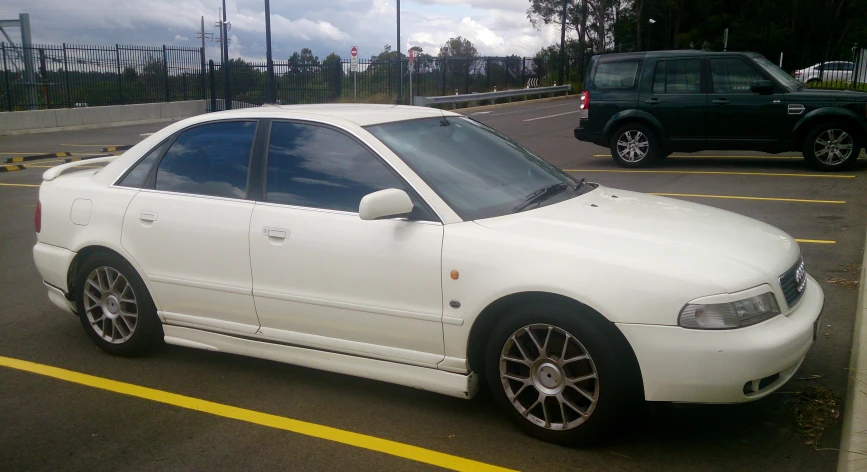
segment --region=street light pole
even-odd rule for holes
[[[561,33],[559,67],[559,76],[560,86],[565,84],[564,76],[565,48],[566,16],[567,16],[567,6],[568,0],[563,0],[563,6],[561,22]]]
[[[270,5],[270,0],[265,0],[265,15],[266,37],[266,64],[267,74],[265,88],[265,103],[271,104],[276,103],[276,88],[274,72],[271,43]]]
[[[656,21],[651,18],[647,21],[649,21],[648,34],[648,38],[647,42],[648,46],[647,49],[648,51],[652,50],[651,44],[652,38],[652,26]]]
[[[396,0],[397,16],[397,43],[395,47],[396,52],[397,64],[397,103],[399,105],[402,101],[402,90],[403,76],[402,65],[400,56],[401,52],[400,36],[400,0]]]

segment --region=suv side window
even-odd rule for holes
[[[713,85],[713,93],[751,93],[751,86],[753,81],[765,78],[762,76],[740,58],[720,58],[710,60]]]
[[[389,188],[395,188],[407,191],[414,203],[412,219],[433,220],[415,197],[387,166],[367,149],[350,137],[333,129],[316,125],[286,122],[273,122],[267,157],[265,200],[273,203],[358,213],[361,199],[367,194]]]
[[[633,60],[611,61],[600,62],[597,67],[593,80],[594,89],[601,90],[630,89],[634,87],[640,60],[634,58]]]
[[[234,121],[213,123],[195,127],[181,132],[161,160],[156,171],[154,189],[181,193],[242,199],[246,197],[249,162],[257,125],[257,121]]]
[[[701,59],[679,59],[675,60],[658,61],[654,72],[653,93],[658,94],[666,93],[671,94],[694,94],[701,93]]]

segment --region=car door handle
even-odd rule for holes
[[[720,105],[725,105],[730,103],[731,102],[727,99],[725,98],[722,98],[718,99],[712,100],[712,103]]]
[[[151,223],[157,220],[157,214],[153,212],[140,212],[139,215],[139,219],[144,222],[151,222]]]
[[[263,227],[263,234],[270,238],[282,240],[286,239],[289,235],[289,231],[285,229],[281,228],[267,227]]]
[[[644,102],[652,105],[660,103],[662,101],[658,98],[654,97],[644,101]]]

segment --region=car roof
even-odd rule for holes
[[[327,118],[343,121],[349,121],[361,126],[426,118],[446,116],[462,116],[453,112],[433,108],[399,105],[365,104],[316,104],[314,105],[270,105],[211,113],[206,116],[213,119],[242,118],[266,118],[285,119],[310,117],[314,115],[324,121],[331,121]]]
[[[683,49],[679,50],[665,50],[627,53],[617,53],[597,55],[600,61],[611,60],[618,60],[633,57],[646,57],[651,58],[658,57],[681,56],[740,56],[761,57],[760,54],[753,52],[723,52],[707,51],[688,49]]]

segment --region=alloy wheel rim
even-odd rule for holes
[[[838,165],[848,160],[853,153],[854,143],[853,138],[846,131],[839,129],[828,129],[819,134],[814,143],[813,153],[819,161],[827,165]]]
[[[114,268],[103,266],[95,269],[89,274],[85,282],[84,292],[84,310],[88,321],[98,336],[111,344],[120,344],[130,339],[134,333],[137,326],[139,312],[135,293],[129,281],[118,271]]]
[[[507,398],[516,410],[530,422],[545,429],[560,431],[573,429],[584,423],[592,414],[599,400],[599,382],[597,370],[591,357],[580,341],[564,329],[548,324],[532,324],[518,329],[506,340],[500,356],[499,365],[500,380]]]
[[[624,161],[631,162],[638,162],[646,157],[649,146],[649,141],[646,135],[639,131],[635,130],[628,130],[619,137],[617,143],[617,150],[618,154]]]

